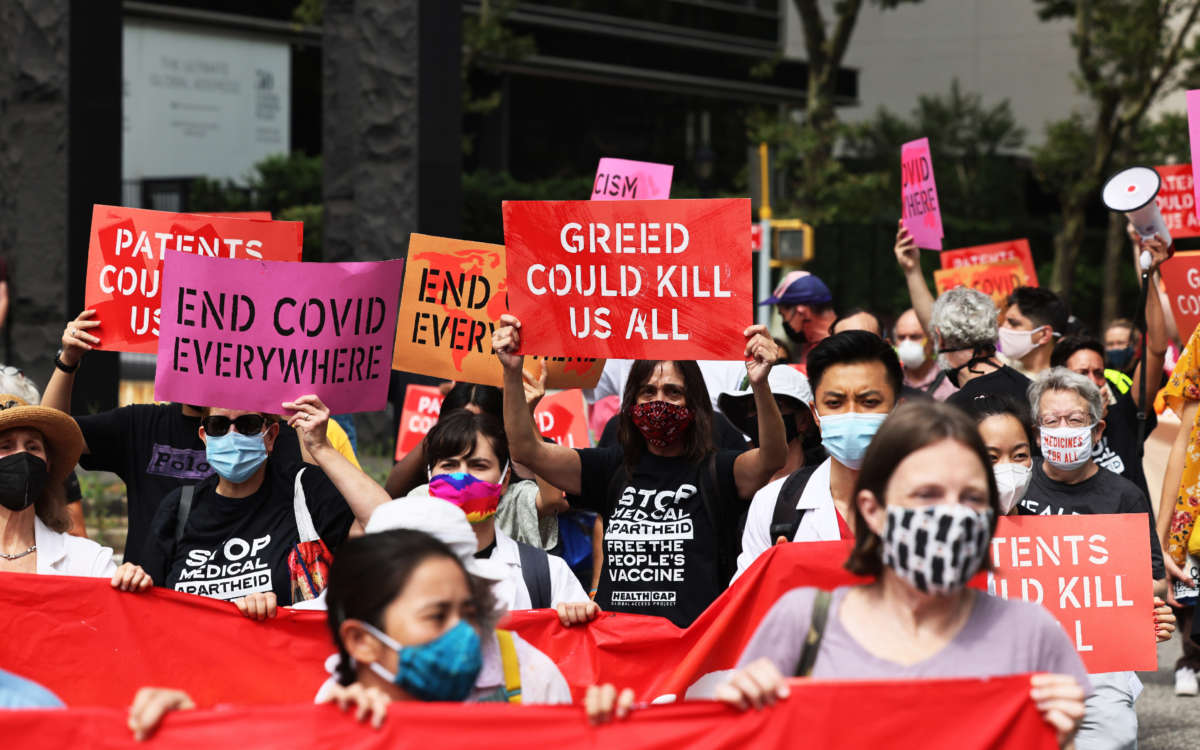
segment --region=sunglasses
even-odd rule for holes
[[[235,427],[238,434],[249,436],[257,435],[262,432],[267,421],[261,414],[244,414],[233,419],[224,416],[214,415],[203,418],[202,425],[206,434],[214,437],[225,436],[229,431],[231,426]]]

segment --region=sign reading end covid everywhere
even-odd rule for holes
[[[155,399],[281,414],[281,403],[313,392],[335,413],[381,410],[386,403],[403,260],[359,263],[297,263],[214,259],[177,253],[167,257],[163,277],[163,315],[155,382]]]
[[[750,206],[747,199],[724,200],[503,202],[510,308],[522,323],[522,352],[550,356],[688,359],[743,359],[744,329],[752,323],[752,286],[749,244]]]

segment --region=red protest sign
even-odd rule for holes
[[[97,334],[101,340],[99,349],[146,353],[157,353],[162,264],[167,250],[212,257],[288,261],[301,261],[303,225],[299,222],[262,221],[96,205],[93,210],[90,236],[85,298],[85,308],[96,310],[96,318],[103,323]]]
[[[752,287],[750,253],[750,205],[747,199],[720,200],[503,202],[510,309],[522,322],[522,352],[550,356],[676,359],[743,359],[744,329],[752,323]]]
[[[1177,252],[1159,268],[1166,290],[1172,314],[1181,333],[1194,331],[1200,322],[1200,251]]]
[[[550,438],[560,445],[572,448],[581,448],[590,447],[586,410],[582,391],[578,389],[570,389],[547,395],[541,401],[535,411],[534,415],[539,432],[545,437]]]
[[[1154,167],[1162,179],[1160,190],[1156,197],[1156,201],[1166,227],[1173,238],[1200,236],[1200,221],[1197,217],[1196,210],[1192,169],[1190,164],[1174,164]]]
[[[942,269],[953,269],[963,267],[990,264],[1008,260],[1019,260],[1024,271],[1025,283],[1030,286],[1038,286],[1037,275],[1028,241],[1024,238],[1003,242],[944,251],[940,255]]]
[[[441,392],[436,386],[408,385],[405,394],[397,439],[395,458],[398,461],[417,446],[437,421],[443,399]]]
[[[1157,663],[1149,541],[1146,514],[1119,514],[1115,515],[1013,516],[1002,518],[991,544],[994,571],[989,577],[989,592],[1001,597],[1039,602],[1058,619],[1091,673],[1132,670],[1155,670]]]
[[[1010,259],[985,264],[961,266],[950,269],[940,269],[933,271],[938,294],[961,285],[981,291],[990,296],[999,309],[1005,309],[1009,297],[1018,286],[1037,285],[1029,283],[1030,279],[1026,276],[1024,267],[1019,259]]]

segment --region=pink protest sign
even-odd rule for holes
[[[901,156],[902,166],[902,216],[904,223],[920,248],[938,250],[942,249],[943,230],[928,138],[923,138],[903,144]]]
[[[1188,114],[1189,134],[1193,183],[1194,209],[1200,217],[1200,173],[1196,172],[1200,164],[1200,89],[1187,91],[1186,98]]]
[[[602,158],[598,164],[591,200],[669,199],[673,172],[673,165],[644,162],[614,158]]]
[[[283,414],[281,403],[309,393],[318,395],[334,414],[377,410],[385,407],[404,261],[345,263],[310,263],[223,259],[169,252],[164,262],[161,320],[155,386],[155,399]]]

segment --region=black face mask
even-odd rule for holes
[[[1123,371],[1133,362],[1135,352],[1133,346],[1128,346],[1123,348],[1107,349],[1105,355],[1107,368]]]
[[[782,326],[785,334],[789,341],[795,344],[803,344],[807,343],[807,338],[803,330],[796,331],[789,325],[787,321],[783,321]]]
[[[0,459],[0,504],[11,511],[21,511],[33,504],[42,493],[46,485],[48,472],[46,463],[40,458],[28,452],[18,452]]]
[[[789,444],[800,435],[800,431],[796,424],[795,415],[783,415],[786,438],[785,442]],[[752,416],[745,419],[747,432],[753,445],[758,448],[759,423],[757,416]]]

